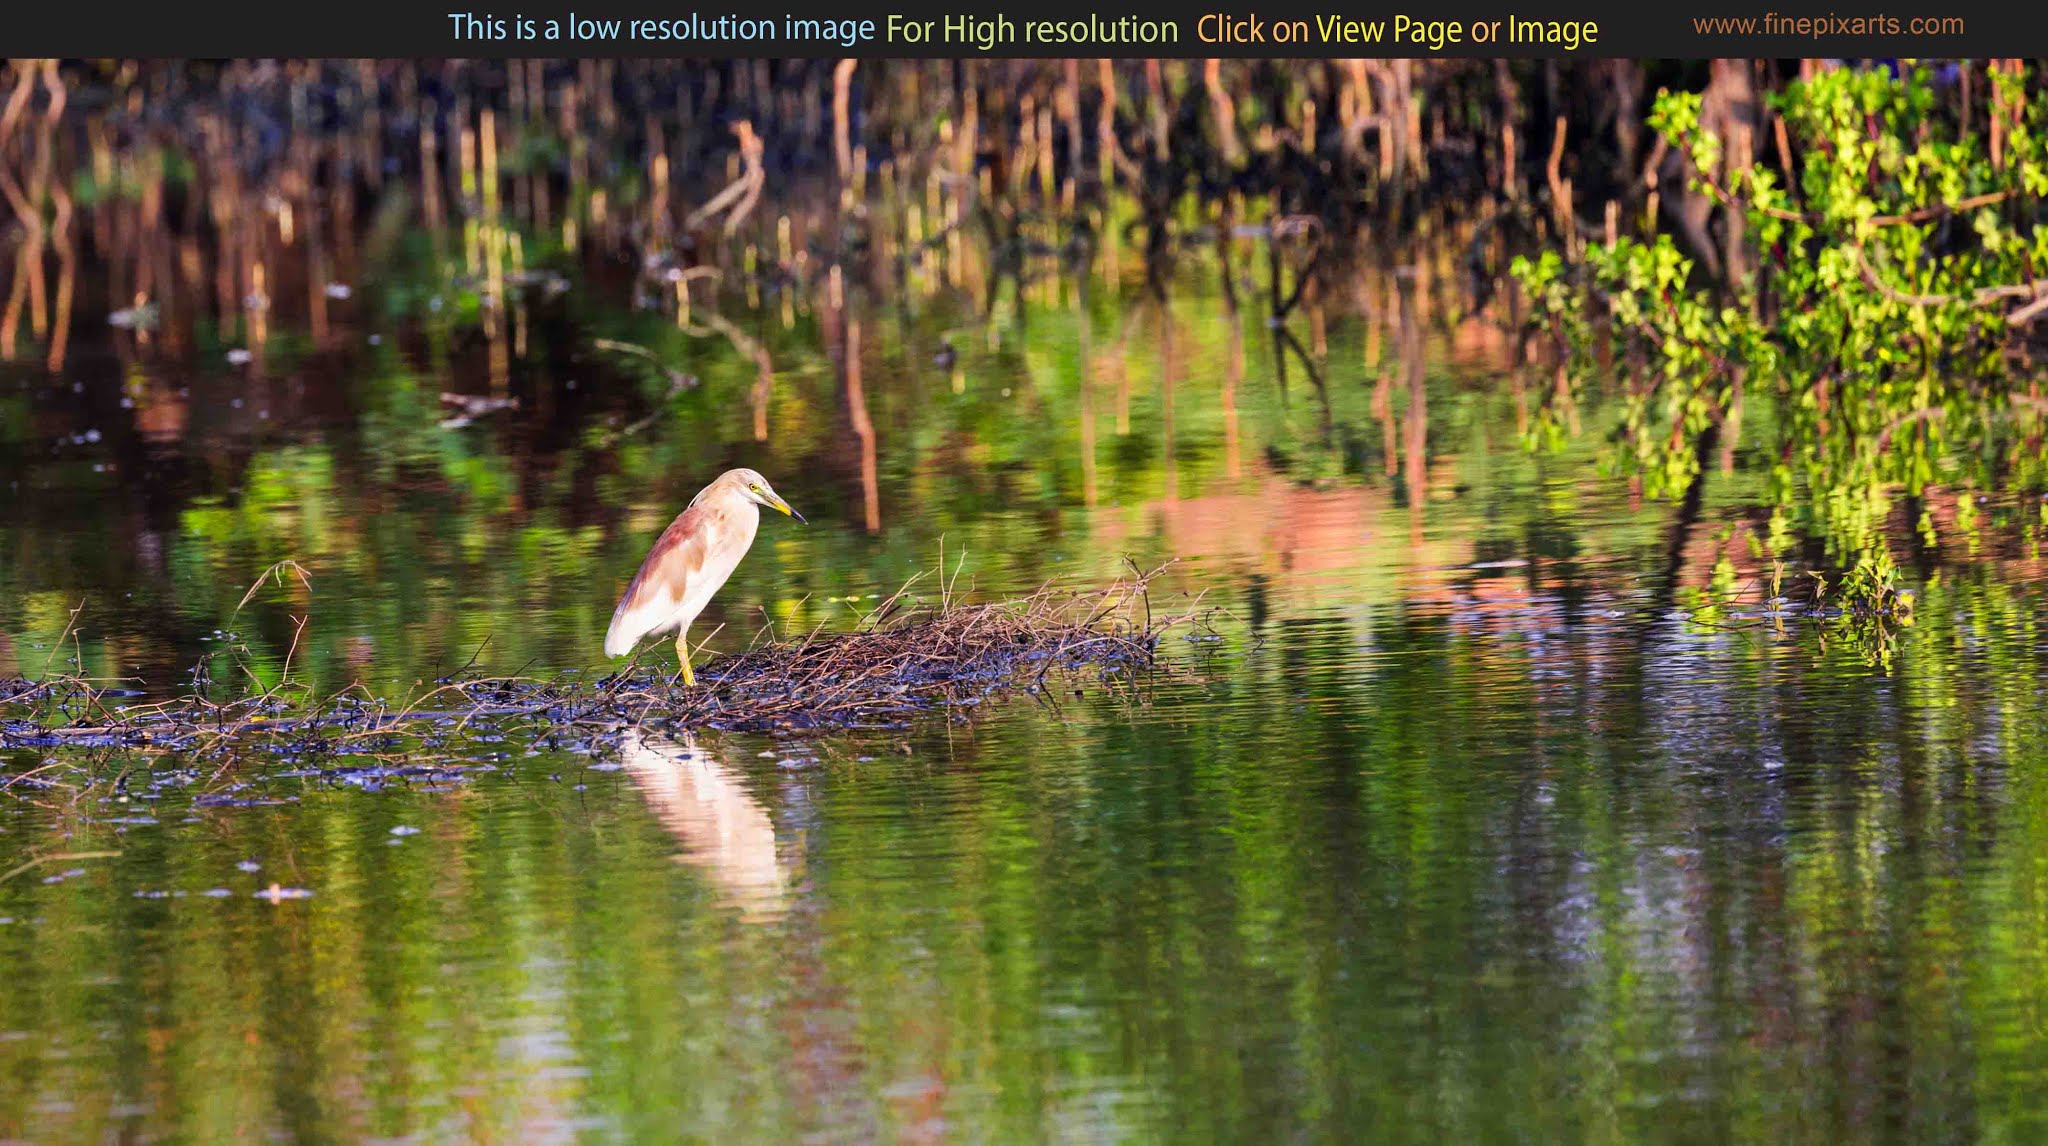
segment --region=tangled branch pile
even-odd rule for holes
[[[1171,616],[1154,615],[1148,589],[1165,566],[1086,592],[1047,586],[1018,599],[976,604],[958,604],[945,584],[936,603],[920,599],[908,584],[852,631],[813,634],[801,640],[768,643],[706,664],[695,688],[680,687],[664,671],[636,665],[602,679],[487,677],[448,680],[402,706],[368,695],[359,685],[311,704],[271,690],[222,704],[194,694],[154,704],[116,707],[116,693],[74,676],[0,683],[0,747],[141,748],[198,755],[258,750],[295,758],[332,754],[389,754],[435,749],[464,734],[526,735],[535,742],[567,735],[585,738],[643,727],[763,732],[896,727],[925,712],[961,713],[998,694],[1042,687],[1051,674],[1088,670],[1102,681],[1127,682],[1154,666],[1159,639],[1170,628],[1199,623],[1192,606]]]

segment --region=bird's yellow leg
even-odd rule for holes
[[[690,652],[685,633],[679,633],[676,642],[677,651],[681,668],[681,675],[683,683],[686,687],[695,687],[694,673],[690,663]]]

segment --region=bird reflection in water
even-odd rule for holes
[[[680,741],[629,731],[621,747],[621,762],[631,779],[647,798],[659,821],[684,847],[678,858],[702,870],[725,903],[738,908],[749,921],[779,920],[788,909],[791,869],[778,854],[774,826],[764,806],[747,792],[738,771],[722,763],[687,734]]]

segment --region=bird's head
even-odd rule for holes
[[[744,497],[759,505],[775,509],[788,515],[800,522],[806,522],[805,518],[772,489],[766,478],[753,469],[743,468],[729,472],[725,477],[733,483]]]

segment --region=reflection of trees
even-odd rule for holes
[[[813,1126],[946,1121],[962,1135],[1016,1141],[1083,1123],[1110,1136],[1343,1137],[1360,1125],[1433,1140],[1639,1138],[1726,1130],[1769,1140],[1882,1135],[1886,1126],[2024,1128],[2032,1107],[2048,924],[2037,609],[1993,576],[1953,577],[1927,592],[1912,645],[1889,678],[1801,638],[1639,627],[1639,590],[1606,571],[1631,548],[1566,528],[1582,516],[1540,504],[1502,546],[1390,554],[1389,585],[1346,561],[1361,534],[1403,536],[1406,511],[1385,488],[1316,490],[1264,474],[1254,489],[1150,504],[1163,535],[1194,545],[1216,521],[1238,523],[1244,564],[1286,596],[1258,646],[1223,678],[1138,711],[1014,708],[950,748],[936,731],[907,757],[788,772],[773,800],[783,837],[728,764],[685,745],[629,744],[627,809],[643,800],[669,832],[620,830],[601,792],[521,782],[421,800],[423,835],[389,847],[384,803],[315,792],[286,819],[209,811],[208,831],[135,832],[127,846],[197,888],[245,852],[304,872],[322,912],[249,918],[22,881],[1,888],[0,915],[48,918],[41,932],[0,930],[0,950],[24,968],[79,967],[81,975],[18,974],[0,996],[4,1026],[127,1051],[134,1082],[241,1100],[144,1118],[309,1126],[348,1116],[383,1134],[416,1130],[418,1106],[466,1087],[476,1126],[518,1128],[590,1109],[771,1139]],[[735,906],[781,878],[781,919],[764,928],[701,909],[703,887]],[[273,1111],[238,1082],[268,1068],[279,1089],[317,1093],[320,1104]],[[78,1052],[64,1066],[80,1092],[108,1091],[108,1057]],[[792,825],[803,832],[803,893],[787,883]],[[10,1074],[2,1105],[33,1103],[36,1082]],[[704,1061],[776,1062],[789,1070],[705,1071]],[[530,1103],[519,1097],[549,1065],[568,1066]],[[113,988],[94,975],[111,950],[126,960]],[[171,996],[170,1016],[109,998]],[[1653,523],[1632,540],[1655,563],[1662,534]],[[704,878],[674,878],[678,839]]]
[[[944,294],[901,323],[864,322],[857,304],[762,327],[760,347],[787,364],[788,387],[767,457],[752,447],[756,364],[655,314],[635,317],[568,295],[527,300],[509,386],[518,405],[492,410],[458,431],[441,427],[440,394],[489,391],[504,345],[462,334],[464,319],[445,304],[369,348],[341,335],[344,317],[328,314],[332,349],[306,354],[274,323],[265,379],[202,371],[194,375],[121,343],[123,383],[103,357],[77,358],[78,391],[39,392],[15,437],[68,440],[58,452],[10,451],[9,480],[65,483],[94,507],[83,514],[47,501],[17,506],[12,521],[44,559],[0,568],[22,590],[38,584],[87,597],[86,634],[123,632],[146,651],[137,662],[157,685],[183,679],[258,568],[288,557],[309,565],[319,586],[299,665],[324,687],[339,687],[366,665],[403,680],[456,665],[488,635],[500,668],[584,663],[601,587],[716,467],[746,463],[791,475],[793,497],[829,505],[818,480],[854,468],[840,459],[854,442],[866,525],[893,484],[911,484],[921,513],[876,545],[821,530],[793,537],[814,567],[807,572],[750,562],[725,603],[750,632],[765,605],[801,599],[806,576],[831,582],[832,596],[891,588],[926,560],[939,533],[959,541],[1006,584],[1027,584],[1055,571],[987,511],[998,504],[1030,504],[1050,526],[1061,506],[1207,492],[1245,472],[1246,453],[1326,449],[1311,430],[1302,441],[1277,412],[1272,381],[1244,368],[1242,322],[1195,290],[1154,338],[1098,338],[1119,320],[1118,298],[1082,293],[1073,305],[1037,288],[1016,293],[1017,321],[1030,312],[1031,337],[970,346],[979,385],[943,402],[927,400],[912,369],[959,319],[959,300]],[[390,251],[382,289],[404,308],[457,291],[419,248]],[[293,629],[283,609],[259,599],[235,626],[258,655],[280,655]],[[1117,418],[1137,423],[1114,459],[1095,447],[1106,375],[1117,374]],[[146,537],[171,577],[154,579],[111,558]],[[576,349],[598,336],[644,345],[662,367]],[[145,530],[105,511],[126,503],[152,523]],[[686,364],[702,384],[679,392],[670,375]],[[900,444],[900,461],[877,455],[882,436]]]

